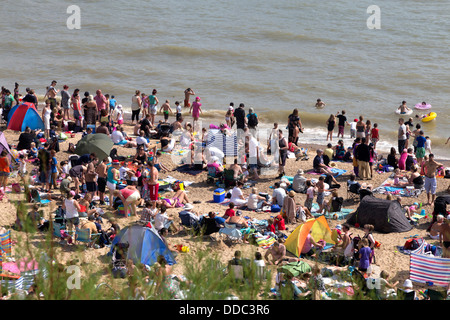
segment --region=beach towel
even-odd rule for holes
[[[11,234],[11,230],[9,230],[5,233],[0,235],[0,252],[2,255],[2,256],[7,258],[8,259],[12,258],[12,245]]]
[[[273,237],[269,235],[265,236],[264,236],[256,238],[256,242],[260,248],[267,249],[271,247],[277,240]]]
[[[406,188],[407,187],[395,187],[391,185],[394,183],[394,174],[391,174],[387,179],[382,182],[380,186],[374,189],[373,188],[373,193],[398,195],[404,197],[416,197],[420,195],[424,189],[425,188],[418,189],[414,189],[413,192],[408,192]]]
[[[341,175],[347,172],[347,170],[341,169],[331,167],[327,167],[334,173],[338,173],[337,174],[333,176],[336,177]],[[327,175],[325,174],[318,173],[313,170],[310,171],[305,173],[315,175],[320,175],[325,177]]]

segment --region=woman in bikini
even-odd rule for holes
[[[175,194],[171,198],[167,198],[157,201],[157,204],[164,205],[168,208],[178,208],[183,207],[185,203],[190,203],[190,202],[185,191],[180,189],[178,189]]]

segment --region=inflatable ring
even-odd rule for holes
[[[424,104],[421,103],[419,103],[415,105],[415,108],[421,110],[426,110],[431,108],[432,106],[429,104],[422,105]]]
[[[429,122],[436,118],[437,116],[438,115],[434,112],[430,112],[427,116],[428,117],[422,118],[422,122]]]
[[[410,110],[404,113],[401,113],[399,109],[397,109],[395,113],[399,115],[410,115],[414,112],[413,111],[412,109],[408,109]]]

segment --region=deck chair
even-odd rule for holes
[[[407,293],[404,291],[398,288],[397,291],[397,296],[398,300],[414,300],[415,298],[415,292],[413,291]]]
[[[237,242],[241,240],[242,236],[242,235],[241,231],[237,229],[235,224],[230,224],[224,223],[224,227],[219,230],[219,233],[222,237],[224,234],[226,238],[232,241],[236,241]]]
[[[207,183],[213,184],[217,181],[215,180],[221,181],[223,180],[223,176],[219,177],[216,175],[216,168],[214,167],[207,167],[208,171],[207,176]]]
[[[429,300],[444,300],[445,298],[444,294],[443,292],[431,289],[427,289],[426,291],[426,295]]]
[[[347,182],[347,200],[352,200],[354,203],[356,199],[358,202],[360,198],[359,192],[359,188],[353,187]]]
[[[92,247],[93,244],[97,241],[101,234],[102,233],[97,233],[91,234],[91,230],[89,229],[78,229],[77,227],[75,234],[75,243],[80,242],[87,243],[88,245],[88,247]]]
[[[225,187],[236,186],[236,182],[240,179],[234,177],[234,170],[226,169],[225,168],[223,174]]]

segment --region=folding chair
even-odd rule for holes
[[[355,187],[351,187],[352,185],[347,182],[347,200],[352,200],[354,203],[356,199],[358,202],[360,199],[359,190],[356,190]]]
[[[223,174],[225,187],[235,186],[237,181],[240,179],[234,178],[234,170],[228,169],[224,169],[224,170]]]
[[[91,234],[91,230],[89,229],[78,229],[77,227],[75,234],[75,243],[79,242],[83,242],[88,244],[88,247],[92,247],[96,240],[97,241],[101,234],[102,233],[97,233]]]
[[[443,300],[445,299],[444,292],[439,291],[431,289],[427,289],[426,291],[426,295],[429,300]]]
[[[398,288],[397,291],[397,296],[398,300],[414,300],[415,298],[415,293],[414,291],[408,292],[408,293]]]

